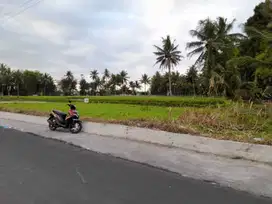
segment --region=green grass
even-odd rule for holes
[[[79,103],[75,103],[79,112],[82,117],[86,117],[97,118],[108,120],[119,120],[140,119],[150,119],[159,120],[168,119],[169,108],[165,107],[151,106],[127,105],[128,104],[88,104],[77,102]],[[16,110],[33,111],[48,113],[53,109],[61,110],[62,111],[67,112],[69,107],[64,103],[53,103],[49,102],[47,103],[41,103],[37,104],[33,103],[22,103],[0,104],[0,108]],[[172,109],[172,119],[177,118],[184,110],[184,108],[179,108],[177,107]]]
[[[231,140],[272,145],[272,104],[264,105],[259,105],[232,103],[228,106],[208,107],[203,108],[193,107],[175,107],[171,108],[158,106],[152,106],[121,104],[97,103],[86,104],[82,102],[75,102],[76,105],[82,119],[90,121],[101,122],[121,123],[121,124],[159,129],[172,132],[185,133],[193,133],[215,138],[220,139]],[[56,102],[40,103],[19,103],[0,103],[0,111],[6,111],[47,116],[52,109],[57,109],[66,112],[68,108],[65,103]],[[261,141],[254,141],[256,137],[261,138]]]
[[[125,104],[138,105],[161,106],[170,107],[168,106],[177,107],[204,107],[211,106],[215,107],[219,105],[224,106],[230,103],[229,101],[223,98],[203,97],[176,97],[154,96],[93,96],[89,98],[90,103],[98,103]],[[82,102],[85,97],[83,96],[68,96],[70,97],[62,96],[19,96],[21,97],[13,96],[5,96],[0,98],[0,100],[5,101],[11,100],[12,101],[16,100],[29,101],[36,101],[59,102],[66,102],[69,100],[74,101],[72,102],[81,101]]]

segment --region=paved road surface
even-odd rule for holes
[[[249,194],[235,191],[231,189],[220,188],[211,184],[182,177],[175,174],[113,157],[88,151],[56,141],[35,136],[17,131],[6,129],[0,129],[0,204],[30,204],[34,203],[41,204],[79,204],[83,203],[106,204],[178,204],[182,203],[189,204],[255,204],[265,204],[272,203],[270,199],[262,198],[258,198]]]

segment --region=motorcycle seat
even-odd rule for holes
[[[53,110],[54,113],[64,118],[65,118],[67,114],[57,110]]]

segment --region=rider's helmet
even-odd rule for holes
[[[70,103],[72,102],[69,100],[69,104],[68,105],[70,108],[70,110],[76,110],[76,106]]]
[[[72,104],[70,104],[70,109],[72,110],[76,110],[76,106]]]

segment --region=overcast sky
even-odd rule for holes
[[[192,39],[187,32],[196,27],[198,20],[208,17],[215,18],[220,15],[230,19],[237,18],[237,27],[253,14],[253,9],[262,0],[153,0],[43,0],[38,4],[22,12],[26,7],[39,0],[0,0],[0,45],[0,61],[9,65],[13,68],[38,70],[42,72],[47,72],[59,79],[67,70],[71,70],[79,79],[80,73],[88,77],[90,70],[97,69],[101,74],[105,68],[115,73],[125,69],[133,80],[139,79],[142,73],[152,75],[159,67],[153,67],[155,58],[152,53],[154,51],[153,44],[159,44],[162,36],[170,35],[177,40],[183,55],[186,57],[185,44]],[[184,73],[195,60],[185,58],[176,69]],[[22,4],[29,1],[30,4]]]

